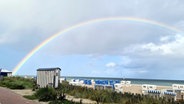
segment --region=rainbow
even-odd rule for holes
[[[13,75],[17,74],[16,73],[27,61],[28,60],[37,52],[43,47],[53,40],[57,37],[68,32],[73,30],[74,29],[78,28],[91,24],[100,22],[113,21],[130,21],[144,23],[159,27],[163,28],[177,32],[181,33],[182,31],[172,26],[170,26],[166,24],[159,22],[151,20],[141,18],[125,17],[109,17],[107,18],[103,18],[93,19],[88,21],[82,22],[67,28],[60,31],[58,33],[54,34],[42,42],[27,54],[15,67],[12,72]]]

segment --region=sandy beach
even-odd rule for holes
[[[142,90],[141,85],[136,84],[132,84],[129,86],[125,86],[127,85],[123,86],[123,92],[125,92],[137,94],[142,94]],[[169,89],[173,88],[170,86],[157,86],[156,90],[157,89],[158,90],[165,89]]]
[[[140,94],[142,93],[141,86],[142,85],[138,85],[134,84],[135,85],[125,86],[127,85],[123,86],[123,92],[124,92],[132,93],[137,94],[135,93]]]

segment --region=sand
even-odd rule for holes
[[[35,92],[30,89],[25,89],[21,90],[11,90],[14,92],[22,96],[27,95],[33,95]],[[33,100],[36,102],[40,104],[48,104],[48,102],[40,102],[37,100]]]
[[[142,88],[141,87],[143,86],[136,84],[132,84],[129,86],[125,86],[127,85],[123,86],[123,92],[125,92],[137,94],[142,94]],[[166,89],[170,89],[173,87],[169,86],[157,86],[156,90]]]
[[[26,95],[32,95],[34,92],[30,89],[25,89],[23,90],[11,90],[14,92],[18,94],[23,96]]]
[[[172,86],[157,86],[157,90],[166,89],[172,89]]]
[[[138,94],[142,94],[141,85],[134,85],[126,86],[127,85],[123,86],[123,92],[133,93],[136,94],[137,93]]]
[[[83,104],[96,104],[96,101],[93,101],[89,99],[76,98],[72,96],[68,95],[66,95],[66,99],[72,101],[76,102],[80,102],[81,99],[82,103]]]

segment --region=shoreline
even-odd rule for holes
[[[159,78],[159,79],[154,78],[156,79],[152,78],[148,79],[144,78],[130,78],[116,77],[97,77],[83,76],[62,76],[59,78],[79,78],[92,79],[113,79],[117,80],[115,79],[120,80],[118,79],[123,80],[142,80],[155,81],[175,81],[173,82],[180,81],[184,81],[183,79],[163,79]]]

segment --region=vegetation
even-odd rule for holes
[[[68,84],[68,82],[62,82],[64,83],[60,84],[58,88],[56,89],[50,87],[42,88],[36,90],[35,94],[28,96],[27,95],[23,97],[33,100],[36,99],[37,99],[40,101],[50,101],[50,103],[48,104],[81,104],[81,102],[77,103],[72,101],[69,101],[65,99],[66,94],[73,96],[77,98],[84,98],[93,100],[97,102],[97,104],[102,103],[109,104],[113,103],[120,104],[184,104],[184,102],[182,101],[177,101],[179,102],[174,101],[171,99],[169,100],[165,98],[154,98],[150,96],[137,94],[125,93],[124,94],[109,90],[95,90],[90,88],[78,86],[73,86]],[[7,87],[13,89],[20,89],[31,88],[34,90],[37,88],[35,80],[31,79],[28,79],[20,77],[4,77],[0,82],[0,86]]]
[[[86,87],[74,86],[70,85],[66,82],[63,82],[60,87],[62,88],[63,92],[78,98],[85,98],[89,99],[94,100],[98,103],[96,104],[102,103],[106,103],[110,104],[114,103],[121,104],[184,104],[184,102],[180,101],[181,102],[175,102],[172,100],[168,100],[164,98],[154,98],[150,96],[146,95],[137,94],[125,93],[124,94],[115,92],[116,91],[106,90],[94,90]]]
[[[34,82],[34,80],[32,79],[28,79],[21,77],[3,77],[0,82],[0,86],[5,87],[12,89],[28,89],[31,88],[29,89],[33,88]]]
[[[110,104],[114,103],[119,104],[184,104],[184,102],[180,101],[181,102],[175,102],[172,100],[168,100],[164,98],[154,98],[150,96],[137,94],[125,93],[124,94],[109,90],[96,90],[85,87],[75,86],[69,85],[68,82],[64,82],[58,86],[60,87],[56,89],[50,87],[42,88],[38,89],[34,95],[30,96],[25,96],[26,98],[33,99],[37,98],[40,101],[50,101],[50,103],[48,104],[81,104],[81,102],[78,103],[71,101],[66,100],[65,97],[66,94],[71,95],[77,98],[85,98],[93,100],[97,102],[97,104],[101,103]]]
[[[35,95],[39,100],[40,101],[46,101],[57,100],[57,94],[55,89],[50,87],[45,87],[47,88],[42,88],[36,91]]]
[[[38,99],[39,101],[43,101],[45,102],[50,101],[49,104],[78,104],[80,103],[76,103],[72,101],[69,101],[65,99],[65,95],[62,95],[64,94],[60,92],[63,91],[59,89],[55,89],[51,87],[47,87],[45,88],[41,88],[37,90],[36,91],[33,95],[29,95],[23,96],[26,98],[32,100]]]
[[[72,102],[74,101],[69,101],[65,99],[63,100],[57,100],[49,102],[49,104],[79,104],[81,103]]]
[[[22,97],[28,98],[26,99],[33,100],[38,99],[35,95],[35,94],[31,95],[25,95]]]

